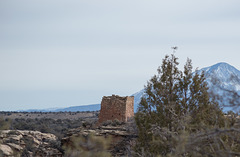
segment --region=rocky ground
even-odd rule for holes
[[[111,153],[113,157],[114,156],[131,156],[132,152],[131,151],[135,143],[135,140],[137,136],[135,129],[132,124],[133,123],[127,123],[127,124],[115,126],[109,125],[105,126],[91,127],[85,126],[87,127],[82,127],[75,129],[69,130],[68,135],[67,137],[62,139],[62,143],[65,145],[70,145],[73,143],[73,139],[75,139],[80,136],[87,137],[91,135],[93,136],[104,137],[105,139],[109,137],[111,138],[110,141],[110,146],[107,151]]]
[[[46,133],[42,133],[38,131],[32,131],[12,130],[3,130],[1,131],[0,132],[0,156],[7,157],[18,157],[22,156],[35,157],[62,157],[62,153],[60,149],[59,150],[60,143],[56,136],[52,134]]]
[[[0,156],[7,157],[20,157],[24,156],[29,157],[55,157],[70,156],[74,156],[74,155],[66,155],[65,151],[73,146],[74,142],[78,139],[77,144],[82,143],[84,144],[79,146],[73,148],[70,153],[74,154],[74,149],[78,149],[78,155],[75,155],[76,156],[82,155],[82,151],[87,149],[85,148],[81,149],[81,147],[88,147],[87,150],[90,152],[94,153],[102,151],[110,154],[110,156],[131,156],[132,152],[131,151],[135,140],[137,136],[136,129],[133,122],[123,123],[117,123],[109,122],[102,125],[96,125],[86,123],[84,125],[74,129],[70,129],[67,133],[64,138],[58,139],[54,134],[46,133],[42,133],[38,131],[16,130],[0,130]],[[82,142],[85,138],[92,136],[95,141],[89,141]],[[107,147],[103,147],[106,143]],[[103,146],[102,150],[99,149]],[[94,144],[98,142],[98,145]]]
[[[28,119],[33,119],[37,118],[40,119],[44,118],[55,119],[55,120],[60,119],[64,120],[62,119],[74,120],[82,118],[93,118],[99,115],[99,111],[93,111],[91,112],[0,112],[0,117],[4,117],[4,119],[15,119],[19,118]]]

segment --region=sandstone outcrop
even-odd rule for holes
[[[96,136],[107,137],[111,137],[110,147],[107,151],[111,152],[112,156],[130,156],[131,154],[132,147],[133,147],[135,143],[135,139],[137,138],[137,134],[135,128],[132,124],[133,123],[127,123],[127,124],[116,126],[109,125],[107,126],[99,126],[95,128],[93,127],[80,127],[76,129],[72,129],[68,131],[67,137],[62,139],[62,144],[65,145],[70,145],[73,143],[72,139],[76,139],[76,137],[83,136],[87,137],[87,136],[91,135]],[[70,138],[73,137],[75,138]]]
[[[38,131],[32,131],[12,130],[4,130],[0,131],[0,156],[9,157],[19,157],[24,154],[27,156],[38,157],[62,157],[62,153],[57,149],[60,144],[60,143],[56,136],[52,134],[46,133],[42,133]]]

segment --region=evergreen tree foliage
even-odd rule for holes
[[[190,143],[185,140],[194,133],[198,133],[202,131],[207,131],[212,128],[220,128],[225,126],[225,119],[223,114],[217,103],[210,99],[208,92],[208,88],[205,79],[204,73],[199,74],[198,70],[193,73],[192,69],[193,69],[191,60],[187,59],[183,72],[178,69],[178,58],[172,53],[169,57],[167,54],[162,61],[162,65],[157,70],[158,73],[150,79],[145,87],[145,94],[142,98],[135,119],[138,129],[139,135],[135,149],[137,156],[153,156],[160,155],[165,156],[170,154],[173,155],[180,151],[184,156],[190,152],[186,153],[185,148],[180,147],[184,141]]]

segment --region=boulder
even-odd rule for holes
[[[10,146],[4,144],[0,144],[0,154],[2,154],[4,156],[12,156],[13,155],[13,151]]]

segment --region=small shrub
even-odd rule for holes
[[[9,119],[0,118],[0,130],[9,130],[11,125],[11,120]]]
[[[20,133],[14,130],[12,130],[8,132],[7,135],[20,135]]]
[[[112,126],[116,126],[121,125],[124,123],[122,122],[117,119],[116,119],[112,122]]]
[[[88,121],[86,121],[82,123],[82,126],[86,128],[87,127],[89,127],[93,125]]]
[[[23,138],[23,140],[25,143],[25,150],[23,150],[24,153],[29,154],[28,151],[33,152],[37,149],[34,147],[34,143],[33,138],[27,136]]]
[[[70,138],[70,141],[68,145],[64,145],[63,148],[65,151],[64,157],[77,157],[81,156],[94,157],[109,157],[112,155],[107,151],[110,145],[111,139],[110,137],[104,138],[105,137],[96,136],[89,134],[91,135],[85,136],[74,136]]]
[[[106,120],[108,121],[105,121],[101,124],[104,126],[112,125],[112,121],[110,120]]]
[[[11,138],[9,138],[5,140],[5,143],[10,143],[19,144],[19,141],[16,140]]]

